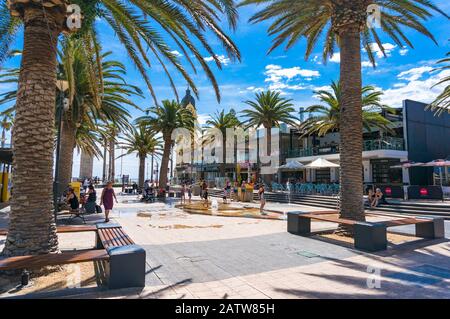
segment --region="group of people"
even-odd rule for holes
[[[376,188],[375,193],[371,187],[368,191],[368,193],[367,204],[372,208],[379,206],[381,204],[387,204],[387,202],[384,194],[381,190],[380,188]]]
[[[233,186],[229,179],[227,179],[223,188],[223,195],[222,197],[224,205],[228,203],[228,200],[233,201],[238,201],[243,200],[248,186],[253,190],[254,185],[252,182],[248,182],[244,180],[242,183],[235,181]],[[192,199],[192,189],[193,185],[190,183],[183,182],[181,186],[181,204],[186,203],[186,192],[188,197],[188,202],[190,203]],[[199,184],[200,188],[200,198],[202,199],[204,207],[208,208],[209,204],[208,197],[209,197],[208,188],[208,184],[206,180],[202,180]],[[258,195],[260,202],[260,210],[262,214],[265,214],[264,209],[266,203],[265,196],[265,188],[263,183],[261,183],[258,190]],[[239,198],[239,187],[241,190],[241,198]]]
[[[100,199],[100,205],[97,205],[97,194],[94,185],[91,183],[87,185],[85,190],[83,182],[84,194],[80,194],[81,199],[78,198],[73,187],[69,186],[65,193],[65,200],[69,207],[71,212],[79,212],[80,204],[82,205],[82,208],[86,214],[101,213],[101,206],[103,206],[105,211],[105,222],[109,222],[109,216],[112,210],[114,205],[114,201],[118,203],[113,187],[113,182],[108,182],[102,191]]]

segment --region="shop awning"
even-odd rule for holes
[[[309,164],[305,165],[305,167],[310,168],[336,168],[340,167],[339,165],[331,162],[322,158],[318,158],[318,159]]]
[[[301,163],[297,161],[290,161],[284,165],[280,166],[279,169],[284,170],[295,170],[304,169],[304,165]]]

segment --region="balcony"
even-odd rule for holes
[[[404,139],[402,138],[387,137],[387,138],[372,140],[363,140],[363,151],[387,150],[391,150],[404,151],[405,147]],[[339,154],[339,145],[331,145],[329,146],[323,146],[292,150],[288,151],[288,157],[290,158],[305,157],[327,155],[334,154]]]

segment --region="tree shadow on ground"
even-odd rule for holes
[[[330,287],[335,287],[330,291],[313,291],[306,289],[293,289],[275,288],[275,291],[288,294],[300,298],[418,298],[422,299],[431,298],[450,298],[450,271],[446,267],[450,262],[450,257],[426,247],[430,244],[429,242],[414,246],[414,250],[407,250],[403,256],[399,256],[402,260],[387,258],[401,252],[386,254],[371,254],[363,255],[369,262],[358,262],[350,260],[336,259],[329,257],[320,257],[324,260],[332,262],[335,266],[351,269],[358,272],[356,276],[346,275],[317,273],[305,271],[300,273],[318,279],[324,279]],[[368,266],[379,267],[380,288],[369,288],[368,281],[373,280],[373,272],[368,270]],[[350,287],[349,293],[339,292],[339,286]],[[448,242],[448,240],[435,240],[433,244]],[[383,269],[383,263],[396,268]],[[315,288],[313,283],[310,288]]]

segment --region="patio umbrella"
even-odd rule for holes
[[[303,169],[305,166],[301,163],[297,161],[289,161],[284,165],[280,166],[279,169],[294,170]]]
[[[437,167],[439,168],[440,180],[440,185],[442,188],[442,168],[445,167],[449,167],[450,165],[450,160],[439,159],[423,164],[424,167]]]
[[[424,163],[420,162],[415,163],[417,162],[407,161],[409,162],[404,162],[398,165],[392,166],[390,167],[393,168],[406,168],[417,167],[424,166]]]
[[[331,162],[322,158],[318,158],[318,159],[314,161],[309,164],[305,165],[305,167],[310,168],[336,168],[340,167],[339,165]]]
[[[423,166],[428,167],[446,167],[450,166],[450,160],[438,159],[424,164]]]

